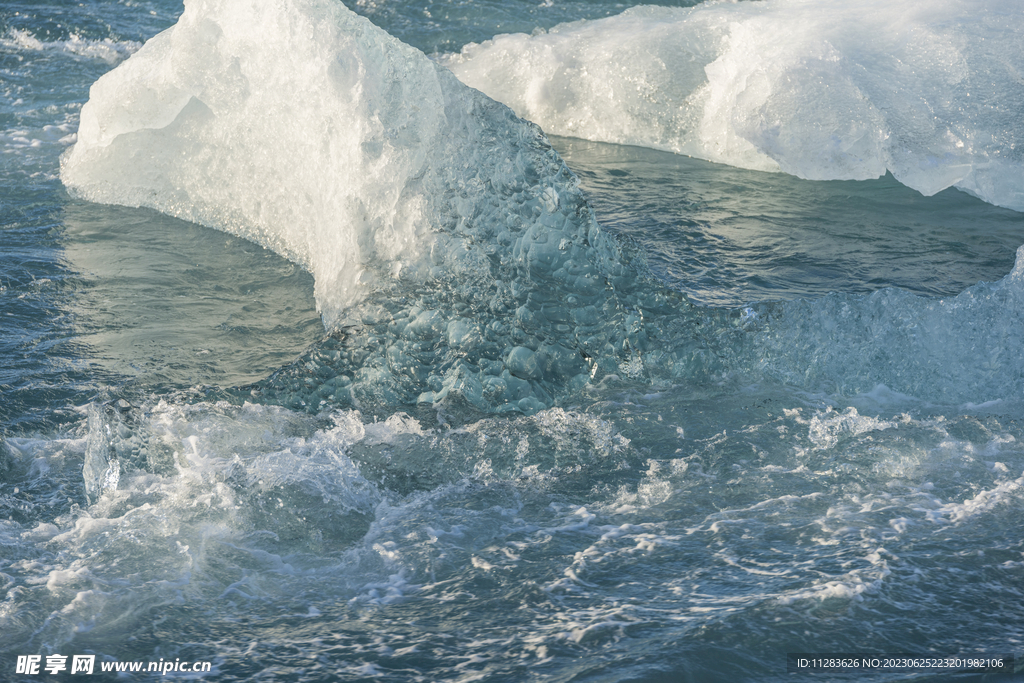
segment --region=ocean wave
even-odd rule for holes
[[[808,179],[868,179],[891,173],[901,182],[929,196],[951,185],[997,205],[1024,211],[1023,153],[1016,141],[1024,134],[1017,111],[1024,96],[1024,24],[1019,15],[997,1],[882,4],[868,0],[840,3],[770,0],[754,3],[708,3],[692,8],[636,7],[609,19],[563,24],[546,33],[503,35],[438,59],[464,82],[505,103],[552,134],[657,148],[750,169],[787,172]]]
[[[84,38],[76,33],[71,33],[67,40],[47,41],[41,40],[27,30],[11,29],[6,36],[0,37],[0,47],[11,49],[43,52],[50,51],[62,52],[91,59],[98,59],[112,65],[126,59],[141,47],[141,43],[129,40],[116,40],[111,38],[95,39]]]

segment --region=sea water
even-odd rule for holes
[[[1021,656],[1024,480],[1024,277],[1020,106],[1024,103],[1024,20],[1010,3],[775,0],[645,7],[609,2],[381,2],[201,0],[95,0],[77,4],[8,2],[0,11],[1,242],[0,247],[0,680],[40,680],[48,659],[85,655],[104,663],[209,662],[209,672],[127,673],[120,678],[244,681],[431,680],[755,681],[797,678],[947,680],[948,674],[866,672],[787,675],[787,652]]]

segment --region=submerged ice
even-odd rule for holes
[[[867,179],[891,172],[900,182],[929,195],[952,185],[997,205],[1024,211],[1024,155],[1018,143],[1023,133],[1018,104],[1024,97],[1024,26],[1019,11],[997,0],[977,2],[910,2],[883,6],[869,0],[839,3],[798,0],[768,0],[764,2],[706,3],[692,8],[636,7],[612,18],[564,24],[536,35],[503,35],[440,58],[462,81],[505,103],[549,133],[658,148],[750,169],[787,172],[808,179]]]

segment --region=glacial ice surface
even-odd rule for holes
[[[567,255],[614,270],[619,260],[584,207],[576,182],[535,126],[517,119],[509,110],[461,84],[447,71],[332,0],[290,0],[278,4],[242,0],[192,0],[176,25],[151,39],[136,54],[94,84],[82,113],[77,142],[63,160],[61,178],[70,190],[86,200],[147,207],[252,239],[302,264],[315,275],[317,302],[329,326],[338,326],[347,307],[392,281],[421,283],[445,274],[471,278],[498,266],[497,247],[554,272]],[[561,241],[590,246],[583,255]],[[597,277],[596,269],[572,277]]]
[[[368,400],[436,402],[455,390],[477,408],[532,412],[551,403],[562,386],[580,386],[599,369],[614,371],[619,356],[628,361],[638,345],[639,317],[619,300],[617,287],[632,287],[643,260],[624,256],[615,240],[600,232],[575,178],[535,125],[518,119],[508,108],[463,85],[450,72],[332,0],[290,0],[272,4],[249,0],[189,0],[178,24],[151,39],[134,55],[94,84],[82,113],[77,142],[62,160],[61,178],[72,193],[91,201],[146,207],[252,239],[301,264],[314,275],[316,301],[328,329],[342,341],[330,351],[332,369],[301,379],[282,402],[314,409],[323,401],[358,401],[363,386]]]
[[[1019,112],[1024,98],[1024,17],[1017,8],[997,0],[882,3],[866,0],[839,3],[802,0],[767,0],[763,2],[709,3],[690,8],[638,6],[612,18],[563,24],[545,33],[503,35],[440,58],[461,80],[504,103],[551,134],[652,147],[755,170],[782,171],[810,179],[868,179],[890,172],[903,183],[929,196],[952,185],[997,205],[1024,211],[1024,152],[1019,144],[1024,128]]]

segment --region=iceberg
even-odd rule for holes
[[[766,0],[762,2],[706,3],[692,8],[634,7],[615,17],[564,24],[534,35],[503,35],[440,58],[464,82],[505,103],[552,134],[661,149],[754,170],[786,172],[807,179],[868,179],[891,172],[899,181],[929,196],[952,185],[996,205],[1024,211],[1024,152],[1018,144],[1024,133],[1020,109],[1024,99],[1024,23],[1020,12],[996,0],[883,3],[866,0],[839,3],[802,0]]]
[[[438,405],[455,399],[481,412],[535,414],[608,377],[699,386],[769,381],[862,394],[881,382],[895,391],[952,402],[1013,399],[1019,395],[1018,344],[1021,257],[1013,273],[997,285],[980,285],[949,301],[936,301],[889,289],[866,298],[837,294],[820,300],[755,305],[751,313],[699,308],[652,280],[638,249],[601,231],[575,177],[536,127],[333,0],[189,0],[180,20],[94,84],[82,114],[77,142],[62,158],[61,177],[71,193],[91,201],[146,207],[251,239],[299,263],[313,274],[315,298],[329,334],[297,360],[250,388],[260,399],[315,413],[336,406]],[[666,40],[690,40],[691,53],[713,56],[745,20],[772,21],[818,17],[811,5],[775,1],[685,9],[641,8],[613,19],[570,26],[545,36],[496,38],[489,51],[509,41],[565,49],[594,31],[615,36],[637,54],[669,43],[622,31],[615,22],[657,27]],[[807,79],[807,51],[759,66],[780,73],[804,59],[783,128],[805,142],[776,157],[788,164],[821,153],[820,138],[800,133],[815,113],[797,102],[814,83],[831,90],[840,80]],[[849,153],[807,172],[882,173],[869,153],[860,172]],[[956,182],[965,189],[984,167],[978,145],[963,152],[971,169]],[[766,89],[754,121],[765,122],[781,91]],[[623,57],[619,70],[649,84],[658,81]],[[920,177],[926,185],[956,166],[952,161]],[[680,114],[671,99],[650,105],[668,117]],[[719,34],[688,30],[686,21],[718,26]],[[739,134],[752,158],[771,158]],[[723,52],[702,70],[710,75],[731,53]],[[640,118],[634,131],[667,131]],[[891,141],[871,147],[891,161]],[[1005,173],[995,180],[1011,187],[1021,177]],[[847,65],[843,74],[862,74],[865,70]],[[866,111],[884,111],[860,97]],[[918,136],[925,148],[940,138]],[[914,78],[929,83],[924,67]]]
[[[149,208],[253,240],[295,261],[314,274],[316,301],[328,331],[346,339],[328,383],[317,380],[325,395],[358,398],[360,386],[388,400],[435,402],[455,391],[479,408],[532,411],[551,404],[560,387],[585,383],[603,356],[606,369],[615,369],[617,356],[628,359],[640,340],[638,317],[617,299],[616,287],[629,287],[643,267],[599,229],[574,177],[537,127],[516,117],[509,109],[459,82],[450,72],[332,0],[290,0],[268,4],[252,0],[188,0],[180,20],[94,84],[82,112],[77,142],[62,158],[61,179],[74,196],[97,202]],[[288,405],[319,405],[301,380]],[[517,371],[526,352],[533,354],[533,372]],[[354,395],[341,377],[356,370]]]
[[[473,278],[500,266],[494,252],[499,245],[522,262],[555,270],[568,254],[563,239],[588,244],[588,257],[604,270],[616,268],[615,244],[601,235],[570,173],[536,126],[517,119],[509,110],[459,83],[448,71],[332,0],[290,0],[276,4],[242,0],[191,0],[177,24],[151,39],[132,57],[93,84],[74,147],[62,158],[61,179],[74,195],[92,201],[150,208],[254,240],[301,264],[315,275],[316,300],[329,327],[341,325],[344,311],[371,291],[395,281],[420,282],[445,274]]]

